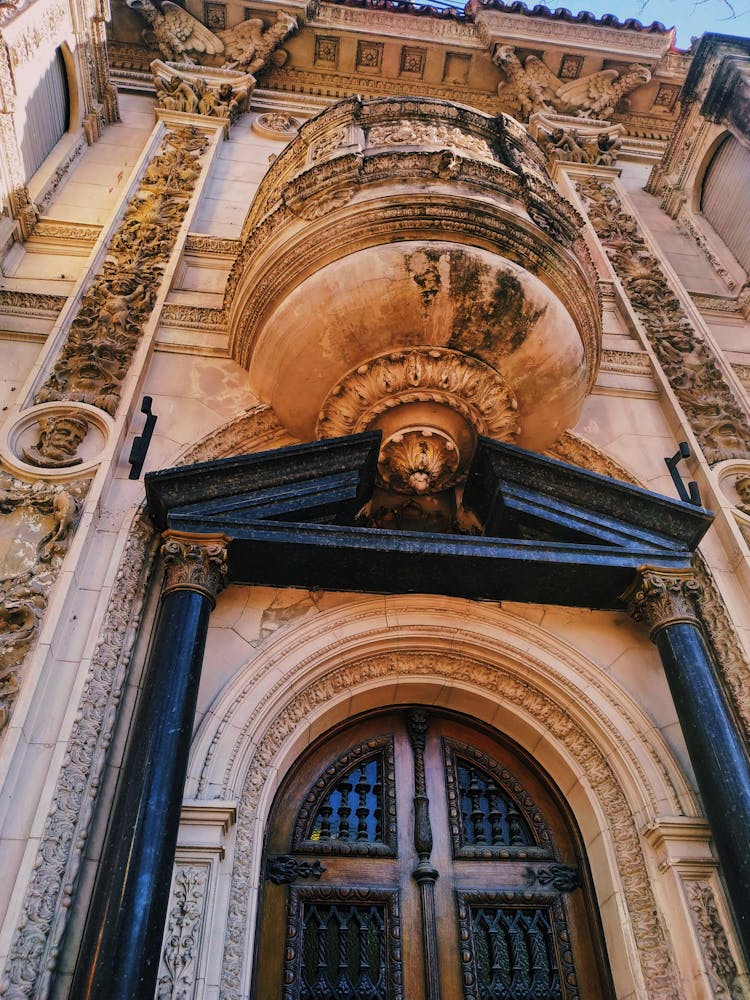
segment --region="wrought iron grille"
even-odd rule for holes
[[[457,757],[456,762],[462,819],[463,844],[474,846],[520,846],[535,845],[535,840],[529,826],[511,797],[500,788],[491,774],[486,773],[475,765]]]
[[[308,838],[313,842],[340,841],[379,842],[383,840],[383,762],[381,754],[359,763],[348,771],[339,779],[320,805]]]
[[[476,979],[476,995],[482,1000],[560,1000],[563,996],[548,910],[540,908],[523,908],[475,907],[471,906],[471,921]]]
[[[303,913],[303,937],[299,1000],[387,1000],[386,952],[386,925],[385,904],[359,905],[306,903]]]

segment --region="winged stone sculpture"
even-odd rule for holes
[[[196,63],[194,56],[203,54],[210,55],[218,55],[224,52],[224,44],[218,37],[188,12],[169,0],[162,0],[160,12],[151,0],[126,0],[128,6],[139,14],[148,22],[150,29],[143,32],[144,40],[148,45],[153,40],[164,58],[171,62]]]
[[[295,18],[283,11],[278,11],[275,22],[267,28],[261,19],[251,19],[215,34],[187,11],[170,0],[161,0],[161,10],[150,0],[126,0],[127,5],[142,16],[149,23],[149,29],[143,32],[145,44],[156,45],[165,61],[193,65],[198,64],[239,70],[253,74],[264,68],[270,60],[282,66],[287,54],[277,50],[284,40],[298,29]]]
[[[518,113],[526,120],[534,113],[544,111],[600,120],[608,119],[613,113],[618,102],[628,94],[651,80],[651,71],[646,65],[632,63],[623,74],[618,69],[604,69],[575,80],[562,82],[538,56],[528,55],[522,63],[512,46],[498,46],[492,59],[504,72],[508,82],[498,84],[498,96],[518,109]]]

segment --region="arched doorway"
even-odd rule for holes
[[[613,997],[586,860],[577,831],[560,794],[519,747],[463,717],[416,708],[369,715],[326,735],[307,752],[283,781],[276,796],[267,829],[254,996],[268,1000],[538,1000]]]

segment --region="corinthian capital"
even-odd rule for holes
[[[700,623],[695,601],[703,590],[692,570],[673,570],[644,566],[639,568],[637,578],[622,596],[633,619],[648,625],[651,639],[659,630],[671,624],[681,622]]]
[[[227,573],[227,547],[230,539],[222,534],[193,535],[172,531],[165,531],[163,535],[164,543],[160,549],[165,568],[165,580],[163,594],[178,590],[189,590],[196,591],[206,596],[214,605],[217,596],[225,584]]]

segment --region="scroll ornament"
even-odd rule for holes
[[[163,534],[165,541],[161,549],[162,558],[165,565],[165,594],[176,590],[193,590],[206,595],[213,603],[225,584],[228,570],[227,563],[227,537],[220,535],[190,536],[167,531]]]
[[[628,610],[635,621],[643,622],[649,627],[651,638],[659,630],[671,624],[686,621],[698,624],[699,618],[694,601],[702,594],[702,588],[692,571],[674,571],[644,567],[639,572],[639,580],[622,596],[628,606]]]

